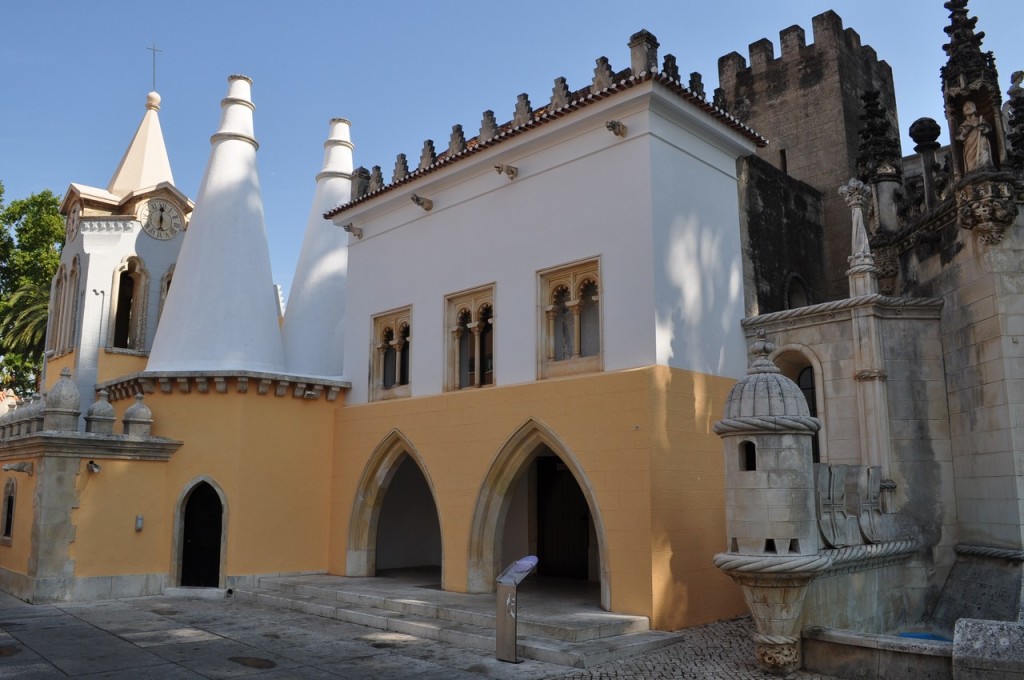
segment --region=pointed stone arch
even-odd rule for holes
[[[181,584],[182,568],[182,558],[184,545],[185,519],[187,504],[194,491],[202,485],[206,485],[214,491],[219,499],[222,510],[219,567],[219,586],[223,587],[226,578],[227,538],[228,534],[229,508],[226,494],[218,483],[211,477],[204,474],[196,477],[185,484],[176,502],[172,543],[172,583]]]
[[[376,576],[377,536],[381,510],[390,484],[401,462],[407,457],[417,466],[425,481],[441,524],[441,514],[437,510],[437,495],[431,478],[418,452],[406,436],[397,429],[393,429],[375,448],[364,469],[358,484],[348,529],[346,560],[346,576]],[[444,532],[441,525],[442,546]],[[445,575],[442,568],[442,582]]]
[[[825,378],[822,361],[811,347],[798,343],[788,343],[777,348],[769,357],[779,368],[783,375],[796,382],[809,400],[809,412],[821,421],[821,427],[813,436],[815,456],[818,460],[825,462],[829,461],[828,450],[828,417],[824,386]],[[813,395],[814,405],[810,404],[811,395],[809,395],[803,383],[803,373],[804,369],[810,369],[813,382]]]
[[[474,510],[469,541],[469,559],[467,585],[469,592],[494,592],[495,580],[502,567],[501,558],[502,533],[511,501],[511,492],[540,446],[545,446],[567,466],[579,486],[588,506],[598,544],[601,608],[610,609],[610,593],[607,542],[601,513],[587,476],[568,446],[547,425],[531,417],[503,443],[486,474]]]

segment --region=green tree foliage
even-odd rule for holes
[[[65,233],[63,217],[59,213],[60,197],[47,190],[16,200],[5,206],[3,202],[3,186],[0,182],[0,349],[3,355],[0,359],[0,387],[13,389],[22,396],[37,389],[36,379],[41,369],[45,342],[50,285],[58,266]]]

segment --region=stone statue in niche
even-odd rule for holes
[[[978,113],[976,105],[973,101],[968,100],[963,106],[964,119],[959,128],[956,139],[962,143],[965,172],[969,173],[992,165],[991,147],[988,136],[992,129],[988,122]]]

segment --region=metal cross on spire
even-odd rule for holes
[[[152,51],[153,66],[152,64],[153,72],[153,91],[157,91],[156,82],[156,57],[158,52],[162,52],[162,50],[158,49],[154,41],[153,46],[145,49]]]

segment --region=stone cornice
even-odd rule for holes
[[[44,431],[0,441],[0,461],[48,457],[134,460],[167,461],[183,445],[182,441],[159,437],[146,437],[119,435],[106,435],[93,433]]]
[[[790,326],[797,322],[818,323],[831,321],[836,314],[859,308],[871,307],[877,310],[891,313],[897,316],[903,316],[910,312],[922,313],[927,318],[937,318],[944,302],[941,298],[912,298],[892,297],[880,294],[874,294],[849,298],[745,318],[740,323],[745,330],[762,326],[775,325],[781,322],[789,322]]]
[[[96,389],[107,389],[111,402],[133,397],[137,393],[153,394],[158,390],[166,394],[176,391],[183,393],[197,392],[203,394],[212,391],[223,394],[232,391],[243,394],[251,391],[260,395],[271,394],[277,397],[290,395],[294,398],[317,400],[322,396],[329,402],[335,401],[340,391],[351,389],[351,383],[343,380],[334,380],[313,376],[290,375],[252,371],[143,371],[99,384]]]

